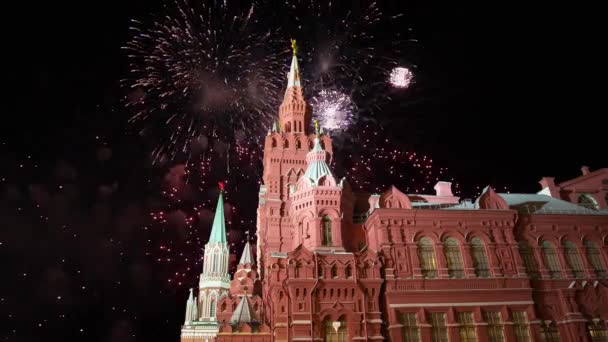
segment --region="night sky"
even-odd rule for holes
[[[148,213],[161,211],[163,203],[159,196],[170,169],[151,166],[148,145],[128,128],[128,114],[120,100],[126,94],[119,81],[128,76],[128,62],[122,47],[129,40],[129,20],[161,11],[161,0],[102,1],[98,2],[23,4],[9,14],[12,21],[4,23],[5,64],[3,81],[7,89],[0,135],[0,256],[3,271],[0,283],[0,339],[4,341],[65,340],[112,341],[177,341],[189,285],[194,285],[197,271],[186,272],[183,287],[166,281],[176,268],[201,266],[181,260],[179,267],[171,262],[159,262],[157,253],[161,239],[182,241],[183,226],[167,238],[165,228],[155,228]],[[592,78],[594,57],[587,57],[589,37],[583,38],[550,9],[490,8],[454,3],[443,7],[418,0],[401,5],[420,41],[416,54],[418,83],[376,114],[389,139],[402,148],[432,156],[435,163],[449,168],[449,176],[458,182],[463,196],[473,196],[479,187],[489,184],[514,192],[537,192],[541,176],[556,176],[558,181],[579,175],[582,164],[594,169],[607,166],[605,130],[597,122],[603,111],[593,107],[596,97],[587,80]],[[231,203],[240,210],[239,218],[253,218],[257,189],[243,184]],[[255,227],[250,221],[230,229],[237,235]],[[208,231],[209,211],[200,221],[200,235]],[[217,188],[208,190],[212,199],[217,194]]]

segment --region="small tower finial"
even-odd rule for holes
[[[313,122],[315,130],[315,133],[318,137],[319,133],[319,125],[318,120],[314,119],[316,120],[313,120]]]
[[[291,46],[294,57],[295,56],[297,55],[297,44],[295,39],[291,39]]]

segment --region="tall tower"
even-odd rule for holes
[[[284,253],[292,249],[293,229],[292,221],[289,217],[289,207],[285,204],[289,199],[289,187],[295,185],[306,169],[306,157],[308,152],[313,146],[314,134],[309,134],[309,129],[312,109],[304,99],[297,57],[297,47],[292,39],[293,55],[287,82],[287,86],[282,104],[279,109],[279,124],[274,126],[265,139],[263,164],[264,168],[263,183],[260,187],[257,230],[258,236],[258,267],[259,273],[263,278],[267,265],[266,259],[273,253]],[[333,152],[330,136],[323,136],[319,143],[327,152],[328,158],[329,163]]]
[[[181,342],[205,342],[210,341],[217,335],[219,328],[217,317],[217,304],[220,299],[228,294],[230,286],[230,277],[228,272],[229,260],[229,251],[226,238],[223,197],[223,184],[220,182],[220,192],[209,241],[205,246],[203,270],[200,276],[198,300],[192,298],[192,292],[187,302],[185,325],[182,327]]]

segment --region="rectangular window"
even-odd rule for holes
[[[459,312],[457,315],[458,322],[460,325],[459,331],[460,337],[461,342],[477,342],[476,330],[474,325],[473,314],[472,312]]]
[[[485,311],[483,314],[485,320],[488,324],[487,328],[489,341],[494,342],[504,342],[504,337],[503,326],[501,321],[500,312],[492,311]]]
[[[448,342],[448,334],[447,330],[446,323],[445,313],[431,313],[429,319],[431,326],[431,342]]]
[[[420,340],[419,335],[419,329],[417,323],[416,317],[416,313],[402,313],[401,319],[403,326],[403,342],[417,342]]]
[[[544,325],[543,324],[541,333],[542,341],[545,342],[560,342],[560,340],[559,333],[555,324],[552,324],[548,325]]]
[[[527,320],[526,315],[524,311],[513,311],[512,314],[514,331],[516,340],[516,342],[530,342],[529,327]]]
[[[605,327],[605,326],[602,322],[598,322],[597,324],[592,322],[588,326],[588,330],[591,337],[591,341],[594,342],[608,342],[608,332]]]

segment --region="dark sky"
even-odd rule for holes
[[[160,8],[158,0],[133,0],[71,3],[57,2],[23,3],[4,21],[6,65],[3,74],[6,96],[0,138],[0,218],[5,225],[0,231],[0,254],[4,275],[0,284],[0,339],[4,341],[30,341],[40,338],[99,341],[176,340],[183,311],[185,291],[168,289],[163,282],[170,267],[159,266],[147,258],[143,235],[134,231],[145,224],[146,211],[156,206],[152,195],[161,191],[150,179],[159,172],[149,165],[141,140],[126,133],[128,116],[118,102],[123,94],[118,81],[127,75],[127,60],[120,48],[128,39],[129,19],[144,17]],[[582,27],[573,20],[585,19],[570,9],[537,9],[514,4],[500,8],[451,2],[448,6],[423,0],[402,4],[422,44],[417,56],[423,88],[417,91],[424,101],[396,102],[378,114],[391,138],[408,148],[430,154],[465,186],[492,184],[506,186],[515,191],[538,191],[537,181],[543,176],[556,176],[559,180],[578,175],[580,166],[607,167],[605,127],[599,124],[604,107],[594,108],[599,94],[590,84],[602,69],[593,67],[596,58],[589,46],[595,42],[588,33],[597,30],[592,19]]]

